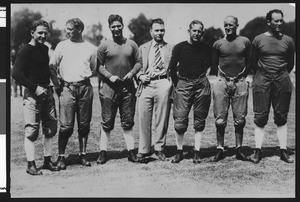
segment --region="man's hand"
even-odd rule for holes
[[[133,78],[133,73],[132,72],[128,72],[123,78],[123,80],[127,80],[128,79],[129,80]]]
[[[143,83],[145,84],[150,82],[150,77],[147,75],[141,75],[139,78],[142,82]]]
[[[46,89],[40,86],[37,86],[35,93],[37,96],[39,100],[43,100],[46,99]]]
[[[119,80],[120,82],[121,79],[117,76],[111,75],[113,76],[109,77],[109,80],[113,83],[114,83]]]

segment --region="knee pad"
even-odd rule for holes
[[[240,120],[236,119],[234,121],[234,127],[237,128],[244,128],[244,127],[246,123],[245,119],[238,119]]]
[[[61,137],[62,136],[67,138],[71,137],[71,136],[73,132],[73,128],[64,128],[63,130],[61,127],[59,132]]]
[[[268,120],[268,115],[267,117],[263,116],[265,117],[255,117],[254,119],[254,123],[259,127],[263,127],[267,124]]]
[[[178,134],[182,134],[186,132],[187,131],[187,127],[181,127],[175,126],[175,130]]]
[[[129,130],[133,128],[134,124],[135,123],[125,123],[123,124],[122,122],[121,127],[125,130]]]
[[[227,121],[223,120],[225,119],[218,118],[220,119],[216,119],[215,124],[217,128],[225,128],[227,125]]]
[[[39,133],[39,125],[26,125],[25,128],[25,134],[26,138],[27,138],[32,141],[33,141],[37,140]]]
[[[205,126],[205,123],[201,124],[202,125],[198,124],[195,124],[194,128],[196,131],[200,131],[200,132],[204,130]]]
[[[278,115],[274,117],[274,123],[278,126],[282,126],[286,124],[287,122],[287,118],[285,116],[281,115]]]
[[[91,125],[87,124],[83,126],[80,126],[79,130],[78,128],[78,135],[81,137],[87,137],[90,131],[90,126]]]
[[[57,132],[57,125],[54,126],[53,124],[53,127],[49,128],[43,128],[43,134],[47,137],[51,137],[55,136],[55,135]]]

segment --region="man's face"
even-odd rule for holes
[[[154,23],[152,26],[151,31],[150,29],[150,33],[152,37],[156,42],[160,42],[163,41],[164,36],[165,32],[165,29],[163,24]]]
[[[31,34],[33,38],[37,43],[42,44],[45,42],[48,32],[48,28],[44,26],[40,25],[41,26],[37,26],[35,30],[36,31],[32,31]]]
[[[67,24],[66,25],[66,29],[67,37],[71,39],[71,40],[73,39],[77,39],[78,37],[79,36],[80,36],[82,31],[80,30],[82,29],[76,29],[73,24],[69,23]]]
[[[199,42],[203,33],[203,27],[199,24],[193,24],[191,28],[191,29],[188,30],[188,32],[190,36],[190,40],[193,42]]]
[[[122,37],[123,35],[123,27],[122,23],[118,21],[114,21],[109,27],[111,32],[113,36],[113,38],[115,38]]]
[[[233,19],[235,18],[229,17],[225,19],[224,22],[224,26],[225,32],[227,36],[230,35],[228,36],[232,35],[236,35],[236,32],[238,25],[237,25],[235,20]]]
[[[267,23],[271,30],[275,33],[277,32],[277,33],[281,32],[281,27],[283,23],[283,16],[279,13],[272,13],[272,17],[271,21],[267,21]]]

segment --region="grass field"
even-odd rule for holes
[[[203,135],[201,149],[201,155],[202,163],[195,166],[192,162],[192,153],[194,142],[192,119],[192,112],[190,116],[189,127],[184,139],[185,143],[184,150],[185,159],[178,164],[174,165],[170,161],[164,162],[158,161],[155,156],[151,157],[152,161],[147,164],[136,164],[128,161],[125,143],[120,125],[119,115],[117,115],[115,129],[111,136],[108,149],[108,162],[103,165],[97,165],[96,160],[99,153],[99,131],[101,119],[100,114],[100,104],[96,86],[94,92],[93,115],[87,149],[89,159],[93,167],[84,167],[78,164],[78,148],[77,131],[69,140],[67,151],[68,157],[67,161],[69,165],[65,171],[53,172],[43,170],[43,176],[31,176],[25,172],[27,164],[23,145],[24,133],[24,127],[21,97],[11,98],[11,197],[111,197],[197,197],[204,198],[268,197],[291,198],[295,197],[295,163],[287,164],[279,159],[278,140],[276,134],[276,127],[273,122],[273,112],[271,112],[263,144],[263,160],[257,165],[250,162],[243,162],[235,159],[234,149],[235,145],[235,137],[231,112],[225,136],[225,143],[227,147],[226,158],[216,163],[211,162],[216,150],[216,140],[214,120],[211,105]],[[247,122],[244,132],[244,145],[243,150],[247,156],[253,157],[253,148],[255,147],[252,102],[252,92],[250,88]],[[288,140],[287,145],[291,153],[295,152],[295,90],[293,93],[288,122]],[[176,150],[174,134],[174,124],[171,111],[170,121],[167,139],[166,156],[171,160],[175,154]],[[43,160],[42,134],[36,142],[36,163],[41,166]],[[57,143],[58,135],[54,137],[53,161],[57,159],[58,148]],[[138,118],[136,113],[134,131],[138,135]],[[292,154],[290,158],[294,159],[296,155]],[[136,148],[139,147],[136,140]]]

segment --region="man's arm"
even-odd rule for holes
[[[168,69],[169,69],[171,78],[173,82],[174,85],[176,86],[178,82],[177,67],[178,62],[179,58],[178,60],[178,55],[179,49],[178,51],[178,46],[175,46],[172,51],[172,54]]]
[[[249,69],[252,69],[255,74],[257,70],[258,56],[257,49],[255,45],[254,46],[253,41],[250,47],[250,52],[248,66],[249,64]]]
[[[287,71],[290,73],[294,67],[294,61],[295,47],[294,42],[291,40],[289,44],[289,47],[287,61]]]
[[[126,75],[125,75],[123,79],[125,80],[126,79],[133,79],[131,78],[135,75],[141,70],[142,66],[141,58],[140,53],[138,47],[136,43],[132,41],[132,45],[131,45],[133,49],[133,56],[135,64],[134,65],[131,71]]]
[[[212,62],[211,71],[214,75],[218,75],[218,71],[219,59],[219,55],[217,50],[213,45],[212,52]]]
[[[99,63],[97,66],[97,72],[103,76],[104,77],[108,79],[112,76],[114,76],[108,71],[107,70],[104,65],[105,63],[105,55],[106,45],[103,43],[101,43],[98,48],[97,53],[98,64]]]
[[[245,46],[246,47],[245,50],[245,69],[243,73],[243,77],[245,77],[245,79],[248,75],[250,71],[251,67],[250,62],[251,62],[250,60],[251,48],[251,44],[250,40],[247,40]]]

